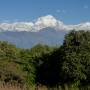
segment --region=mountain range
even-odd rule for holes
[[[52,45],[52,46],[61,44],[63,43],[64,35],[70,31],[74,29],[75,30],[90,30],[90,22],[83,23],[75,25],[67,25],[62,22],[63,21],[58,20],[54,17],[52,15],[49,15],[41,17],[36,20],[32,22],[22,22],[6,23],[4,22],[0,23],[0,40],[3,41],[7,41],[14,44],[18,47],[23,48],[30,48],[35,45],[39,43],[43,44]]]
[[[66,32],[62,31],[62,32],[54,30],[55,29],[50,28],[46,28],[46,29],[41,30],[43,31],[37,32],[29,32],[25,31],[17,32],[18,31],[13,32],[9,31],[1,32],[0,35],[0,40],[5,41],[7,41],[14,44],[18,47],[23,48],[30,48],[37,44],[43,44],[55,46],[56,45],[62,44],[64,36]]]

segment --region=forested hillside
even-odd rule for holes
[[[0,44],[0,82],[3,83],[7,84],[18,85],[18,84],[22,87],[24,87],[24,85],[27,89],[34,86],[38,88],[39,85],[42,85],[53,88],[53,87],[57,87],[58,89],[59,90],[59,86],[61,86],[61,88],[65,89],[65,86],[66,84],[69,89],[67,90],[72,90],[71,88],[78,88],[81,90],[90,90],[90,32],[88,31],[72,31],[65,35],[65,37],[63,43],[63,45],[55,47],[44,45],[39,44],[29,49],[18,48],[14,45],[11,44],[7,42],[1,41]],[[77,89],[73,89],[75,90]]]

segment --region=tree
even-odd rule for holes
[[[61,62],[57,59],[61,59],[58,57],[57,56],[58,53],[57,50],[54,51],[47,54],[44,54],[41,58],[41,60],[45,61],[38,67],[38,72],[37,77],[38,75],[37,79],[39,79],[37,81],[42,84],[52,87],[53,87],[59,84],[60,80],[60,66]]]
[[[86,81],[88,78],[87,72],[90,76],[89,72],[90,74],[90,66],[89,68],[90,64],[90,32],[88,31],[71,31],[70,33],[65,36],[65,38],[62,48],[63,46],[63,51],[64,55],[63,58],[64,63],[63,61],[62,72],[65,74],[63,74],[65,78],[64,77],[65,81],[65,82],[72,83],[77,86],[80,85],[81,81]]]

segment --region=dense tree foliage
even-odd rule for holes
[[[46,61],[40,65],[39,70],[39,75],[38,73],[39,77],[38,78],[40,83],[47,85],[55,86],[56,85],[61,85],[65,84],[65,83],[69,85],[75,86],[79,87],[77,86],[85,85],[86,83],[86,85],[90,84],[90,32],[88,31],[84,32],[86,31],[71,31],[70,33],[66,35],[62,46],[61,47],[56,49],[52,52],[48,54],[44,54],[41,59],[41,60],[45,61],[44,60]]]
[[[67,35],[66,35],[63,46],[63,51],[64,49],[63,54],[64,52],[63,60],[64,60],[63,64],[62,69],[66,78],[68,82],[71,82],[75,84],[76,85],[80,85],[80,82],[81,84],[83,80],[84,82],[89,80],[89,75],[88,75],[90,71],[90,32],[86,31],[87,32],[83,31],[73,31],[71,32]]]

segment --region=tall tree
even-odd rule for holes
[[[70,33],[65,36],[65,39],[63,45],[63,51],[64,55],[63,58],[64,62],[63,63],[62,70],[64,73],[64,75],[66,82],[71,82],[75,85],[80,85],[80,82],[83,81],[88,80],[89,78],[87,74],[88,73],[89,75],[90,71],[90,32],[88,31],[71,31]]]

